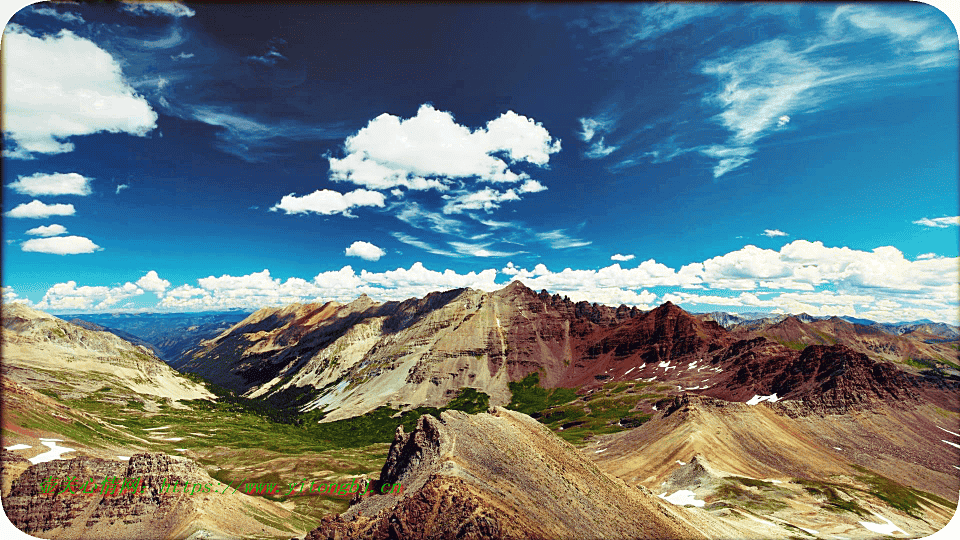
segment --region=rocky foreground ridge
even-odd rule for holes
[[[202,538],[235,538],[252,534],[279,537],[290,532],[267,528],[254,515],[271,515],[278,520],[288,519],[291,514],[273,506],[238,493],[217,493],[226,487],[212,478],[196,463],[186,458],[159,453],[143,453],[132,455],[128,461],[107,460],[85,456],[67,460],[56,460],[32,465],[13,481],[10,491],[2,500],[5,513],[17,528],[31,535],[61,540],[98,538],[124,540],[132,538],[151,539],[186,538],[196,533]],[[133,490],[86,495],[78,494],[89,479],[100,484],[105,478],[134,479],[142,480],[139,493]],[[175,495],[171,488],[163,489],[170,484],[190,486],[191,494],[181,488]],[[47,493],[43,484],[48,477],[55,479],[53,491]],[[212,490],[201,493],[202,486],[210,486]],[[72,486],[63,479],[78,479]],[[90,483],[88,491],[99,491]],[[192,493],[195,484],[201,488]]]
[[[443,412],[440,417],[422,416],[411,434],[399,428],[384,466],[370,496],[359,500],[340,516],[324,518],[320,526],[306,536],[306,540],[358,538],[369,539],[401,538],[414,540],[429,538],[499,539],[664,538],[704,538],[704,534],[684,513],[669,507],[647,491],[631,487],[601,471],[576,450],[527,415],[496,407],[489,413],[470,415],[456,411]],[[404,485],[404,493],[379,495],[379,487],[384,482]]]

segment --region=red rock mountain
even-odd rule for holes
[[[423,298],[379,304],[364,296],[349,304],[295,304],[284,308],[260,310],[216,338],[202,343],[179,361],[179,368],[198,373],[250,397],[268,397],[282,404],[296,403],[302,410],[331,409],[330,420],[362,414],[384,404],[444,406],[461,387],[477,388],[491,396],[491,405],[504,405],[511,399],[508,384],[536,372],[544,387],[592,388],[610,381],[652,381],[676,386],[677,392],[692,391],[739,402],[771,394],[794,399],[830,391],[835,406],[846,406],[875,399],[909,399],[921,394],[937,397],[957,388],[958,378],[908,376],[898,367],[846,348],[810,348],[801,355],[794,343],[849,342],[851,347],[879,346],[874,334],[840,319],[803,323],[792,316],[760,332],[729,332],[712,320],[701,320],[669,302],[647,313],[624,306],[612,308],[535,292],[516,281],[493,294],[469,289],[432,293]]]

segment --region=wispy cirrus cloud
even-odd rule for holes
[[[912,222],[913,223],[927,227],[938,228],[946,228],[952,226],[956,226],[960,225],[960,216],[954,216],[950,217],[928,218],[925,217]]]
[[[391,235],[399,241],[406,244],[416,247],[433,254],[457,258],[462,256],[460,254],[437,248],[430,244],[419,239],[419,238],[400,232],[392,232]]]
[[[32,7],[31,9],[34,14],[52,17],[57,19],[63,22],[81,24],[85,23],[84,18],[80,15],[67,10],[62,12],[57,10],[52,7]]]
[[[135,1],[128,0],[120,3],[124,10],[135,15],[144,16],[165,16],[177,18],[184,17],[192,17],[196,14],[191,8],[177,2]]]

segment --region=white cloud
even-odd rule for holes
[[[452,242],[448,242],[458,253],[469,256],[480,257],[503,257],[515,255],[520,252],[508,252],[494,251],[486,249],[492,243],[478,244],[472,244],[464,242],[450,241]]]
[[[592,13],[592,20],[573,21],[575,24],[588,29],[591,34],[613,34],[607,41],[611,54],[620,54],[626,48],[636,45],[643,47],[657,39],[673,31],[693,23],[698,19],[709,16],[720,10],[718,5],[690,3],[652,3],[635,5],[617,5],[613,7],[598,6]]]
[[[509,189],[504,192],[500,192],[488,187],[479,191],[473,192],[466,192],[456,195],[448,195],[443,197],[447,200],[443,208],[443,214],[458,214],[462,213],[466,210],[482,210],[489,212],[500,207],[501,202],[521,200],[513,189]]]
[[[600,137],[600,139],[593,144],[585,154],[588,158],[596,159],[607,156],[618,149],[618,146],[604,146],[604,137]]]
[[[324,215],[341,214],[347,217],[355,217],[350,211],[354,207],[368,206],[383,207],[385,199],[382,193],[361,189],[343,194],[335,191],[324,189],[299,197],[294,194],[284,196],[279,203],[270,208],[271,211],[282,210],[287,214],[315,213]]]
[[[385,113],[371,120],[368,125],[346,139],[344,146],[347,154],[343,159],[329,157],[331,180],[351,182],[371,189],[386,189],[401,186],[411,189],[445,189],[452,180],[473,178],[488,182],[516,182],[530,178],[526,173],[513,171],[504,160],[494,154],[505,154],[512,164],[523,162],[545,167],[550,155],[560,150],[560,140],[554,141],[547,130],[533,120],[510,111],[487,123],[486,127],[474,130],[456,123],[451,113],[437,110],[429,105],[422,105],[414,118],[404,119]]]
[[[791,119],[791,117],[787,115],[781,115],[777,120],[777,127],[782,127],[789,123]]]
[[[956,324],[960,297],[955,283],[960,257],[923,257],[908,262],[897,249],[887,246],[868,251],[826,247],[822,243],[796,240],[775,251],[750,246],[699,262],[691,262],[677,270],[650,259],[628,269],[617,263],[598,270],[579,270],[568,268],[554,273],[542,263],[529,270],[508,262],[499,273],[521,281],[535,290],[543,289],[579,300],[615,305],[622,303],[648,309],[659,300],[650,288],[669,288],[658,302],[669,300],[694,311],[703,306],[727,306],[816,315],[848,315],[890,322],[924,318]],[[293,277],[284,281],[273,277],[268,270],[241,276],[212,276],[198,280],[199,287],[184,284],[166,292],[157,307],[173,310],[243,308],[327,300],[350,301],[363,292],[378,300],[400,300],[450,288],[467,287],[488,291],[500,289],[505,283],[496,284],[497,270],[489,269],[462,275],[449,269],[438,273],[419,264],[381,273],[355,272],[349,265],[337,271],[321,272],[311,280]],[[58,309],[109,308],[121,297],[139,294],[151,287],[150,272],[135,284],[111,288],[78,288],[75,283],[59,284],[49,291],[40,308],[58,305]],[[462,255],[439,250],[407,234],[393,233],[402,242],[453,257]],[[496,256],[477,252],[486,249],[485,245],[461,242],[453,247],[474,256]]]
[[[22,203],[6,213],[5,216],[13,218],[46,218],[52,216],[65,216],[74,215],[75,211],[73,204],[46,204],[38,200],[34,200],[29,203]]]
[[[154,292],[159,299],[163,296],[166,289],[170,287],[170,282],[167,280],[159,278],[157,271],[151,270],[134,283],[138,286],[146,291]]]
[[[769,237],[778,237],[789,236],[788,233],[775,229],[771,230],[772,229],[765,229],[762,235]]]
[[[460,257],[460,254],[437,248],[430,244],[408,234],[398,232],[394,232],[390,234],[395,237],[400,242],[417,247],[433,254],[442,255],[452,257]]]
[[[275,50],[269,50],[264,54],[260,56],[250,56],[246,59],[261,63],[265,65],[272,66],[276,64],[280,60],[286,60],[287,58],[282,55],[282,54]]]
[[[590,142],[597,133],[601,133],[610,132],[614,126],[614,121],[604,116],[597,118],[580,118],[578,119],[581,125],[581,130],[579,134],[581,138],[584,142]]]
[[[24,234],[45,237],[55,236],[64,234],[68,231],[64,226],[57,224],[52,224],[48,226],[41,226],[25,231],[27,232]]]
[[[631,254],[625,255],[617,253],[611,256],[610,259],[616,261],[623,261],[621,262],[629,261],[635,258],[635,255]]]
[[[273,120],[267,123],[233,111],[226,107],[210,106],[198,106],[192,108],[186,117],[221,128],[216,134],[218,147],[222,150],[250,162],[262,161],[271,151],[279,145],[278,141],[285,139],[294,140],[328,140],[344,136],[338,127],[303,125],[293,121],[281,120]]]
[[[912,223],[928,227],[941,228],[947,228],[947,227],[960,225],[960,216],[955,216],[951,217],[943,217],[930,219],[925,217]]]
[[[103,249],[87,238],[78,236],[56,236],[54,237],[31,239],[26,241],[21,244],[22,251],[65,255],[92,253]]]
[[[384,250],[371,243],[363,241],[354,241],[345,251],[345,255],[350,256],[359,257],[365,260],[372,261],[376,261],[386,254]]]
[[[544,191],[548,189],[547,187],[542,184],[538,181],[533,179],[529,179],[524,182],[518,189],[518,193],[534,193]]]
[[[116,186],[116,190],[115,194],[119,194],[121,190],[128,189],[130,186],[126,184],[120,184]]]
[[[128,298],[143,294],[143,290],[132,283],[128,282],[121,286],[114,287],[98,286],[84,286],[78,287],[76,281],[71,281],[56,284],[49,289],[36,307],[42,310],[85,310],[89,309],[99,311],[108,309],[117,303]]]
[[[565,230],[561,229],[539,233],[534,233],[535,237],[539,240],[548,244],[555,249],[560,249],[578,247],[582,247],[591,244],[592,242],[574,238],[567,235]]]
[[[175,2],[136,1],[128,0],[121,3],[124,10],[139,16],[156,15],[168,16],[176,18],[185,17],[192,17],[196,14],[192,9],[182,4]]]
[[[937,257],[936,253],[931,252],[927,253],[926,253],[915,256],[917,260],[921,260],[937,258]]]
[[[410,202],[397,205],[400,210],[396,213],[396,217],[414,227],[422,229],[430,229],[436,232],[444,234],[460,234],[462,230],[462,223],[455,219],[450,218],[438,213],[432,212],[423,208],[417,202]]]
[[[181,52],[180,54],[176,55],[172,55],[170,56],[171,60],[184,60],[189,59],[194,57],[195,55],[196,54],[192,53]]]
[[[31,158],[33,153],[54,154],[73,151],[74,144],[63,141],[69,137],[100,132],[125,133],[143,136],[156,127],[157,115],[144,98],[138,95],[124,80],[120,64],[107,52],[92,42],[63,29],[58,35],[34,36],[17,24],[8,24],[3,36],[5,75],[3,79],[4,109],[4,133],[17,147],[5,153],[8,157]]]
[[[19,298],[13,287],[7,286],[3,286],[1,290],[2,290],[2,303],[4,304],[21,303],[29,305],[32,303],[27,299],[23,298]]]
[[[52,17],[64,22],[83,24],[85,21],[82,16],[73,13],[68,11],[66,12],[60,12],[50,7],[33,7],[32,12],[36,14]]]
[[[50,174],[36,173],[30,176],[19,176],[17,181],[8,184],[9,187],[18,193],[36,196],[76,195],[85,196],[91,194],[90,179],[76,173],[56,173]]]

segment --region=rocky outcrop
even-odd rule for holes
[[[352,505],[343,515],[327,518],[307,536],[307,540],[346,538],[386,539],[459,538],[484,539],[533,538],[699,538],[704,535],[678,512],[648,494],[600,472],[577,451],[528,416],[496,407],[491,413],[472,415],[449,410],[438,418],[422,416],[412,434],[399,428],[378,482],[373,483],[373,494]],[[404,489],[399,493],[379,494],[381,485],[400,483]]]
[[[107,460],[83,456],[68,460],[55,460],[31,466],[14,481],[9,495],[3,498],[4,511],[13,524],[22,531],[36,536],[61,539],[100,538],[113,539],[142,538],[185,538],[199,531],[215,536],[240,537],[254,531],[261,533],[267,529],[250,515],[255,512],[273,514],[279,522],[290,514],[266,501],[254,500],[240,493],[224,493],[226,486],[213,479],[196,463],[186,458],[158,453],[133,454],[128,461]],[[288,535],[296,530],[278,530],[271,527],[268,534],[276,536]],[[111,487],[110,479],[119,480],[119,488]],[[130,480],[130,485],[124,490],[123,479]]]

